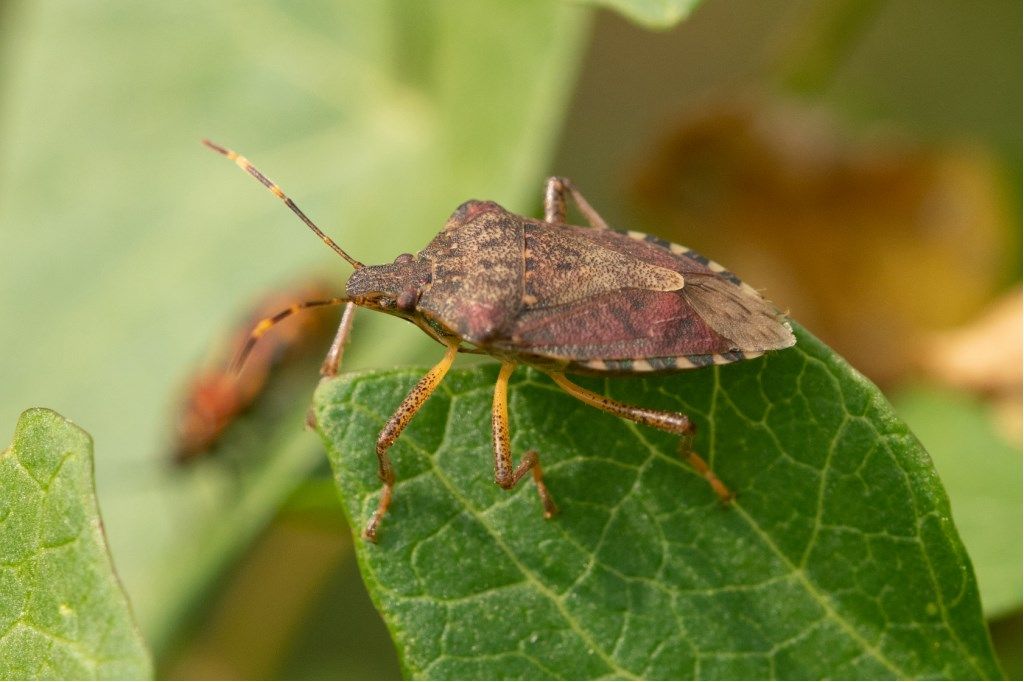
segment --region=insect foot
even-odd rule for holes
[[[236,163],[280,199],[324,243],[355,268],[346,284],[346,295],[328,303],[345,305],[342,322],[321,371],[324,379],[337,375],[356,306],[400,317],[412,323],[447,349],[444,358],[414,386],[381,432],[377,445],[379,475],[384,484],[378,504],[362,535],[373,542],[392,499],[395,476],[387,451],[444,377],[459,351],[490,355],[501,361],[492,408],[495,480],[503,489],[512,489],[529,470],[534,480],[546,518],[558,511],[544,483],[538,453],[530,449],[514,467],[510,443],[507,397],[508,379],[517,365],[526,364],[548,374],[561,389],[594,408],[688,439],[694,428],[687,415],[624,404],[571,383],[565,374],[628,375],[682,371],[742,361],[795,345],[795,338],[785,317],[731,271],[685,247],[644,232],[611,229],[568,178],[552,177],[545,183],[543,220],[517,215],[490,201],[467,201],[455,210],[432,241],[416,254],[402,254],[389,264],[366,265],[354,259],[309,219],[288,196],[245,158],[224,147],[206,141],[207,146]],[[725,503],[733,496],[701,457],[684,445],[680,452]],[[568,224],[567,208],[571,201],[590,227]],[[253,344],[265,328],[252,332]]]
[[[691,438],[688,436],[683,439],[680,444],[680,451],[689,463],[709,484],[713,490],[718,496],[723,504],[729,505],[735,497],[735,493],[725,486],[708,465],[703,458],[690,448],[690,442]]]

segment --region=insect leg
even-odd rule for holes
[[[695,470],[706,479],[716,494],[725,502],[729,502],[733,497],[733,493],[726,487],[697,453],[689,449],[688,444],[696,429],[685,414],[632,406],[592,392],[570,381],[561,373],[548,374],[558,386],[574,397],[591,406],[637,423],[678,435],[683,438],[681,450]]]
[[[379,464],[379,476],[385,485],[376,510],[362,533],[364,539],[375,542],[379,525],[391,502],[395,479],[393,468],[387,453],[404,429],[437,387],[451,366],[458,351],[458,343],[449,342],[445,356],[414,386],[382,430],[378,438],[376,448]]]
[[[532,473],[543,507],[544,518],[552,518],[558,511],[543,481],[538,452],[530,450],[523,454],[520,464],[513,469],[508,412],[507,390],[509,378],[516,366],[513,362],[504,362],[498,376],[494,393],[492,415],[492,429],[494,449],[495,482],[505,490],[511,490],[528,471]]]
[[[356,307],[354,303],[349,301],[344,308],[338,330],[319,372],[323,378],[330,378],[336,376],[344,353],[344,348],[350,334]]]
[[[566,201],[566,194],[570,195],[585,218],[592,227],[602,229],[609,229],[608,224],[604,220],[581,194],[570,179],[562,177],[552,177],[547,180],[545,189],[544,204],[545,221],[551,223],[565,223],[567,218]]]
[[[235,373],[239,372],[255,345],[264,334],[275,325],[294,314],[302,310],[311,308],[338,305],[348,302],[343,298],[331,298],[322,300],[308,301],[295,304],[271,316],[261,319],[254,327],[231,366],[231,371]]]

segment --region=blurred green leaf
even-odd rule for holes
[[[1022,464],[1021,451],[996,432],[992,411],[969,396],[946,389],[918,387],[903,391],[894,398],[896,409],[928,448],[950,496],[954,519],[972,559],[986,616],[994,618],[1021,609],[1022,540]]]
[[[620,13],[630,19],[649,28],[664,29],[671,27],[687,17],[694,10],[701,0],[585,0],[592,4],[603,5]]]
[[[881,0],[833,0],[810,7],[801,19],[802,26],[790,38],[777,68],[782,85],[789,90],[806,94],[813,94],[829,84],[835,73],[862,39],[864,31],[870,27],[881,5]]]
[[[302,400],[282,412],[274,436],[254,440],[251,451],[267,453],[241,480],[226,467],[206,466],[182,476],[163,461],[175,388],[247,300],[301,274],[331,266],[340,283],[349,270],[281,205],[236,168],[199,146],[204,136],[244,151],[347,249],[365,262],[380,262],[422,247],[454,208],[469,197],[491,198],[523,212],[537,204],[551,146],[573,81],[586,29],[586,9],[550,0],[425,2],[205,2],[76,4],[45,0],[10,4],[0,27],[0,41],[8,58],[0,93],[0,228],[6,262],[0,277],[1,423],[12,423],[21,404],[46,402],[89,423],[104,449],[96,470],[112,548],[148,640],[161,653],[187,608],[202,601],[196,590],[263,526],[287,491],[316,463],[320,444],[302,430]],[[419,356],[426,342],[404,324],[361,320],[348,359],[353,367],[406,362]],[[372,347],[358,345],[362,336],[377,339]]]
[[[797,348],[745,363],[661,378],[585,382],[590,387],[631,403],[689,413],[698,425],[697,447],[738,495],[733,506],[724,509],[705,482],[677,457],[675,438],[594,411],[569,397],[534,370],[519,373],[510,395],[515,449],[536,448],[542,453],[547,483],[563,513],[546,523],[530,484],[509,495],[493,485],[487,429],[495,367],[453,372],[392,450],[399,480],[378,546],[358,542],[364,577],[398,644],[407,672],[414,677],[439,678],[982,678],[998,677],[968,559],[949,516],[948,502],[927,455],[874,387],[810,335],[799,330]],[[364,524],[379,495],[374,453],[375,435],[417,377],[412,371],[348,375],[320,385],[315,401],[318,419],[353,527]]]
[[[401,678],[397,654],[382,620],[369,598],[361,577],[352,545],[352,539],[345,525],[343,538],[346,552],[330,570],[330,576],[302,617],[300,627],[291,638],[289,651],[283,652],[283,660],[272,676],[278,679],[311,680],[345,679],[354,680],[396,680]],[[334,522],[344,526],[344,516],[333,480],[328,479],[334,500]]]
[[[147,678],[152,674],[149,655],[136,626],[108,554],[93,489],[92,443],[88,434],[50,410],[37,408],[24,412],[18,422],[12,446],[0,455],[0,604],[0,679],[118,679]]]

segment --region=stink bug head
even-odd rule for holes
[[[446,222],[443,230],[416,256],[402,254],[392,264],[362,267],[352,274],[347,285],[347,295],[354,304],[412,320],[424,328],[430,327],[444,335],[460,338],[474,344],[487,341],[509,322],[519,308],[520,295],[516,288],[521,277],[516,264],[521,263],[524,219],[509,212],[494,202],[476,200],[463,203]]]
[[[346,294],[351,301],[359,306],[401,316],[407,316],[413,313],[425,287],[431,282],[431,265],[429,261],[406,254],[402,254],[391,264],[366,266],[353,272],[346,285]]]

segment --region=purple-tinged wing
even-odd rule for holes
[[[598,359],[623,359],[724,353],[734,349],[734,344],[705,322],[680,291],[665,292],[636,289],[626,289],[599,295],[564,305],[521,312],[512,324],[491,347],[561,360],[584,361]]]
[[[783,316],[754,290],[718,264],[682,246],[642,233],[559,226],[553,230],[603,250],[618,251],[627,263],[641,261],[659,269],[669,269],[683,276],[684,285],[676,290],[657,290],[618,278],[621,288],[607,286],[609,268],[577,269],[574,274],[578,277],[595,277],[606,285],[602,293],[571,300],[544,292],[530,299],[494,342],[492,347],[534,356],[588,371],[652,371],[680,369],[732,362],[794,345],[795,339]],[[527,225],[527,245],[538,226]],[[580,292],[593,288],[575,285]]]

